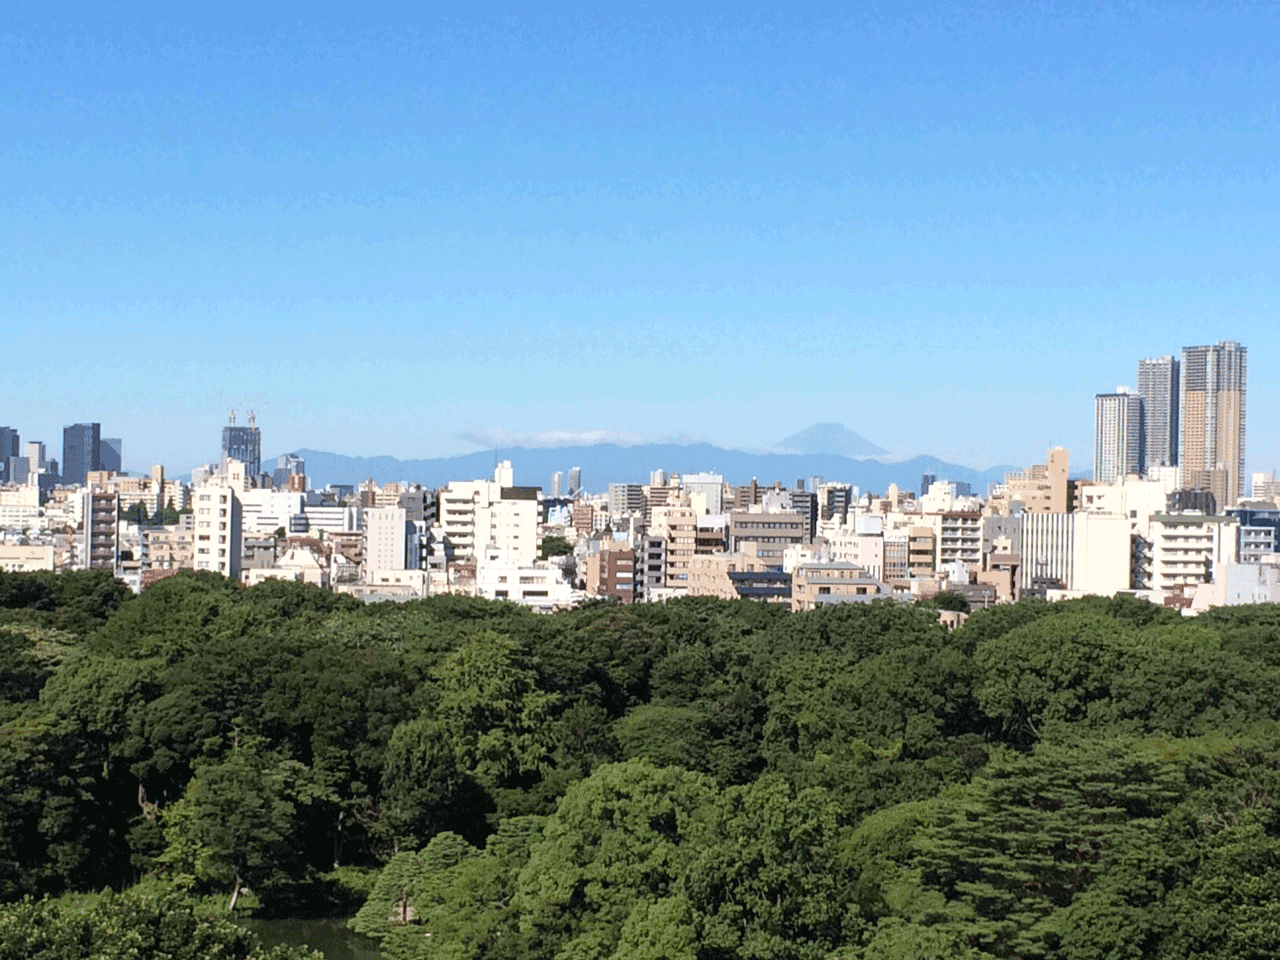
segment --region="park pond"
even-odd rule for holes
[[[349,929],[344,918],[323,919],[247,919],[240,921],[259,936],[266,947],[281,945],[304,946],[322,953],[326,960],[382,960],[376,942]]]

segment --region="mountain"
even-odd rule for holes
[[[293,451],[306,461],[309,486],[322,487],[331,483],[355,484],[369,477],[380,483],[406,479],[433,488],[451,481],[491,477],[496,460],[511,460],[516,484],[549,487],[552,473],[580,466],[585,490],[603,493],[611,482],[647,483],[651,471],[660,468],[683,474],[709,470],[721,474],[732,484],[743,484],[754,478],[766,485],[778,480],[790,488],[798,478],[816,476],[857,485],[863,490],[884,491],[891,482],[905,489],[918,490],[922,473],[930,473],[942,479],[971,483],[975,493],[984,494],[988,483],[1000,481],[1010,468],[1000,466],[982,472],[925,455],[894,464],[830,454],[759,454],[725,449],[707,444],[653,444],[624,447],[614,444],[545,448],[512,447],[438,459],[401,460],[388,456],[363,458],[307,449]]]
[[[836,423],[817,423],[786,438],[776,444],[777,448],[803,454],[833,454],[851,458],[879,456],[888,452],[842,424]]]

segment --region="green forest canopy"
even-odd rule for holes
[[[108,888],[121,892],[92,908],[146,941],[147,910],[119,905],[161,899],[183,924],[213,924],[191,905],[218,896],[223,910],[248,889],[265,913],[359,911],[352,922],[393,958],[623,958],[1272,957],[1280,950],[1280,607],[1227,608],[1190,619],[1128,597],[1028,602],[977,612],[955,633],[940,628],[934,610],[886,601],[792,614],[774,605],[697,599],[629,606],[600,602],[552,616],[460,596],[369,606],[304,585],[272,580],[248,590],[211,574],[179,574],[134,597],[109,575],[89,573],[0,576],[0,893],[13,957],[48,939],[50,960],[72,956],[87,913],[40,897]]]

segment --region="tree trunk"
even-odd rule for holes
[[[228,908],[228,912],[233,912],[242,888],[242,879],[237,875],[235,885]]]

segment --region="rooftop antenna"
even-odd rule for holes
[[[230,412],[229,421],[229,425],[235,426],[236,422],[236,415],[235,410],[233,407]]]
[[[248,416],[248,424],[251,428],[256,426],[256,419],[254,411],[250,410]]]

